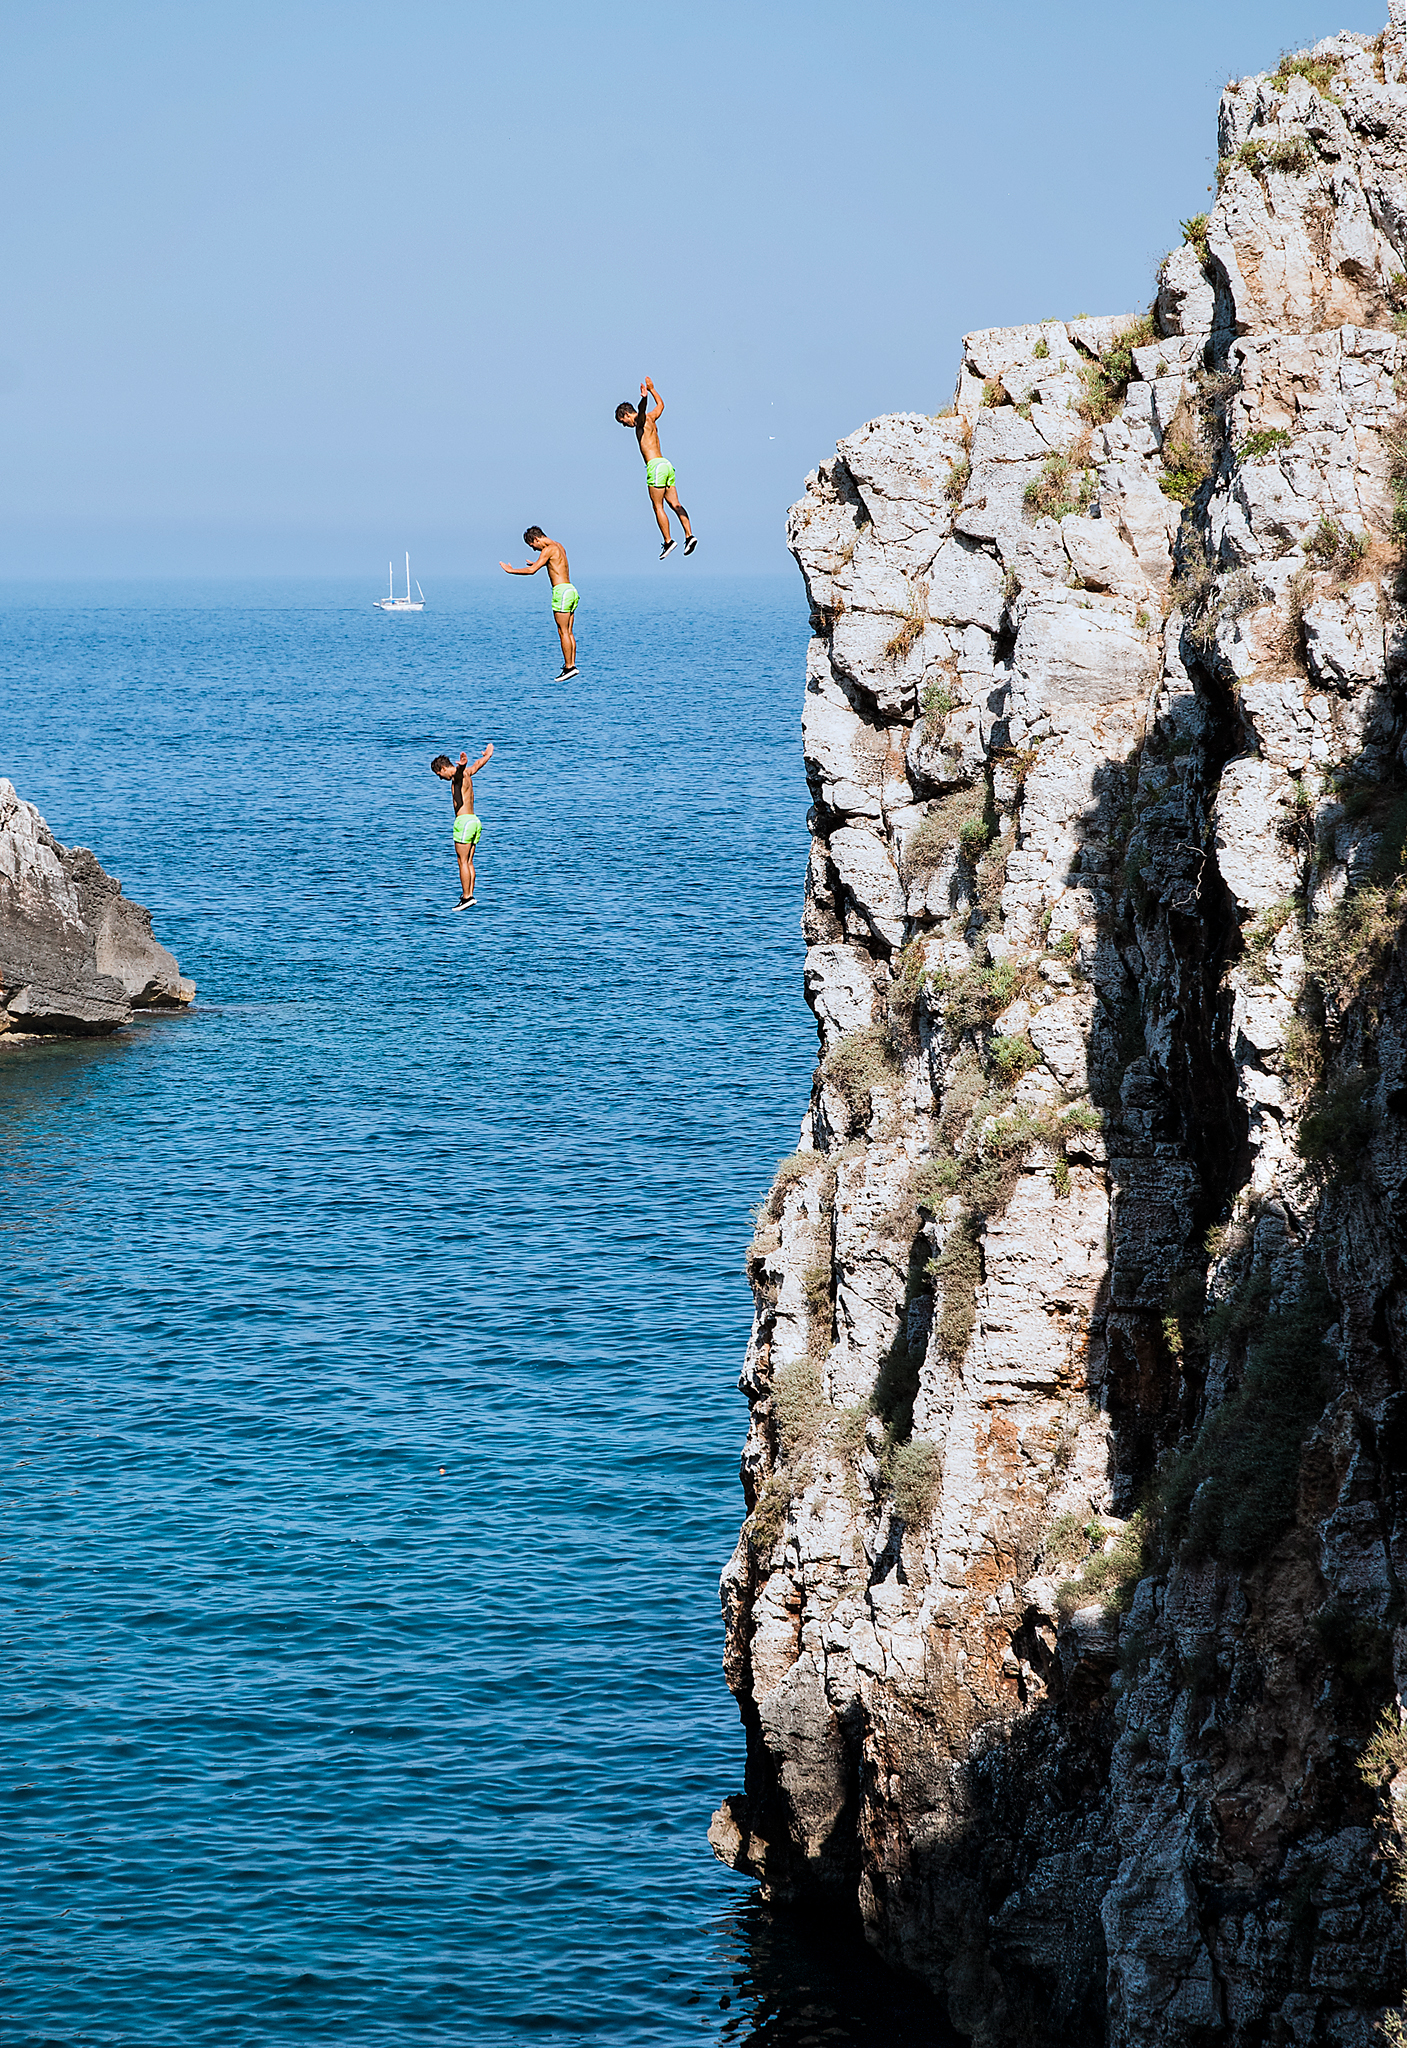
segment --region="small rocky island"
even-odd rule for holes
[[[181,975],[176,958],[153,938],[149,911],[123,896],[120,881],[108,874],[90,850],[60,846],[37,809],[19,797],[10,781],[0,778],[0,1040],[33,1035],[89,1035],[109,1033],[131,1022],[135,1010],[180,1010],[194,1002],[195,983]]]
[[[802,927],[820,1057],[799,1141],[762,1208],[749,1262],[757,1312],[741,1384],[752,1414],[741,1470],[748,1515],[723,1581],[727,1672],[747,1733],[746,1785],[714,1817],[717,1853],[805,1912],[844,1904],[884,1955],[928,1980],[975,2048],[1364,2047],[1407,2035],[1407,838],[1407,36],[1397,0],[1384,35],[1341,34],[1222,94],[1216,203],[1184,226],[1149,312],[970,333],[948,410],[871,420],[816,469],[788,526],[811,606],[801,733],[814,808]]]

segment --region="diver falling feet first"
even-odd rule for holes
[[[432,770],[440,779],[451,781],[455,815],[453,836],[461,880],[461,898],[455,909],[467,908],[474,902],[475,884],[475,850],[481,835],[481,822],[474,810],[473,776],[485,766],[495,751],[490,742],[478,759],[470,764],[466,752],[461,752],[457,766],[446,754],[437,755],[431,763]]]
[[[578,593],[570,578],[566,552],[561,544],[545,535],[540,527],[530,526],[524,533],[524,543],[538,551],[536,560],[518,569],[501,560],[500,565],[509,575],[532,575],[547,566],[552,586],[552,609],[561,644],[563,666],[555,681],[572,679],[577,673],[574,616],[578,603]]]
[[[640,388],[639,406],[624,402],[616,408],[615,417],[621,424],[634,430],[646,466],[647,484],[662,538],[660,559],[667,557],[678,544],[671,531],[669,511],[676,513],[685,537],[685,555],[691,555],[698,543],[691,530],[688,514],[679,502],[674,466],[661,454],[657,423],[664,410],[664,404],[648,376]],[[655,402],[652,412],[649,402],[652,398]]]

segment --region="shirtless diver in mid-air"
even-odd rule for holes
[[[521,567],[514,567],[500,560],[501,569],[512,575],[533,575],[544,566],[548,568],[552,589],[552,610],[561,645],[563,666],[555,681],[574,679],[577,673],[574,616],[579,600],[578,592],[571,582],[566,552],[561,544],[545,535],[541,528],[534,525],[525,530],[523,537],[528,546],[537,550],[537,559]]]
[[[647,484],[662,538],[660,559],[667,557],[678,544],[672,535],[667,507],[676,513],[685,536],[685,555],[691,555],[698,543],[692,533],[688,515],[678,499],[674,466],[661,455],[657,423],[664,410],[664,404],[648,376],[640,388],[639,406],[624,401],[616,408],[615,417],[621,424],[634,430],[646,466]],[[654,399],[654,410],[650,410],[649,399]]]
[[[431,764],[432,770],[440,778],[451,783],[455,814],[453,837],[461,881],[461,898],[455,909],[469,907],[475,901],[475,850],[481,835],[481,822],[474,810],[473,776],[483,768],[495,752],[490,742],[482,754],[471,765],[466,752],[462,751],[457,765],[445,754],[436,755]]]

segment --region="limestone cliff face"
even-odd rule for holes
[[[19,799],[11,783],[0,778],[0,1033],[92,1035],[109,1032],[131,1021],[134,1008],[182,1008],[194,1001],[195,983],[181,976],[175,957],[153,939],[149,911],[123,896],[120,885],[87,849],[60,847],[35,807]]]
[[[821,1057],[797,1153],[779,1169],[750,1254],[757,1315],[742,1379],[752,1416],[741,1470],[749,1515],[723,1581],[728,1675],[747,1729],[747,1788],[714,1818],[715,1849],[778,1897],[856,1900],[872,1941],[945,1992],[955,2024],[980,2043],[1367,2043],[1404,1996],[1398,1694],[1407,1689],[1407,1401],[1404,1397],[1404,1202],[1407,1198],[1407,608],[1407,61],[1398,20],[1377,40],[1345,35],[1223,94],[1217,203],[1164,265],[1154,316],[1052,322],[967,336],[953,409],[871,421],[811,476],[788,527],[812,606],[803,724],[814,828],[803,921]]]

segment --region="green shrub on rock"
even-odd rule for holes
[[[829,1350],[833,1333],[832,1268],[828,1257],[809,1265],[802,1277],[802,1290],[807,1312],[808,1346],[811,1365],[817,1369]]]
[[[1067,1511],[1053,1522],[1041,1541],[1041,1564],[1047,1570],[1080,1563],[1095,1548],[1103,1545],[1107,1532],[1099,1521]]]
[[[1407,1730],[1397,1709],[1390,1706],[1383,1710],[1372,1736],[1358,1758],[1359,1773],[1365,1782],[1377,1788],[1384,1779],[1396,1776],[1407,1770]]]
[[[920,706],[923,716],[925,736],[933,740],[941,737],[945,721],[959,700],[949,689],[944,678],[935,677],[924,688]]]
[[[1186,506],[1190,505],[1213,468],[1212,455],[1195,419],[1183,408],[1178,412],[1164,438],[1161,451],[1163,470],[1158,482],[1164,494]]]
[[[936,1326],[941,1352],[950,1363],[960,1362],[967,1349],[976,1320],[975,1291],[983,1275],[979,1225],[973,1217],[964,1213],[954,1222],[943,1247],[932,1265],[931,1275],[942,1292]]]
[[[846,1105],[852,1128],[863,1128],[872,1113],[873,1091],[892,1085],[901,1072],[901,1057],[890,1033],[882,1026],[868,1026],[844,1037],[824,1062],[822,1071],[825,1079],[837,1089]]]
[[[1151,311],[1130,323],[1095,362],[1081,365],[1081,374],[1085,384],[1085,395],[1076,408],[1092,426],[1106,424],[1121,408],[1135,370],[1133,351],[1156,341],[1160,337]]]
[[[1283,92],[1288,86],[1294,76],[1304,77],[1322,96],[1340,104],[1331,87],[1343,64],[1342,57],[1329,53],[1318,55],[1306,51],[1295,53],[1283,53],[1270,82]]]
[[[991,1059],[1008,1083],[1013,1083],[1040,1062],[1040,1056],[1025,1034],[1009,1035],[995,1034],[989,1042],[988,1051]]]
[[[1170,1536],[1185,1529],[1183,1552],[1190,1559],[1213,1555],[1238,1566],[1253,1563],[1278,1538],[1293,1517],[1304,1438],[1322,1411],[1327,1392],[1329,1354],[1323,1338],[1337,1311],[1321,1275],[1308,1275],[1298,1298],[1267,1314],[1249,1348],[1246,1369],[1239,1389],[1207,1418],[1192,1445],[1176,1459],[1159,1485],[1160,1507]]]
[[[894,1510],[909,1528],[917,1527],[927,1520],[937,1499],[943,1477],[943,1459],[939,1446],[922,1438],[911,1438],[908,1442],[899,1445],[894,1451],[889,1473]]]
[[[1291,438],[1287,430],[1277,428],[1269,428],[1250,434],[1236,451],[1237,461],[1260,458],[1288,445]]]
[[[1024,511],[1033,520],[1048,516],[1058,520],[1070,514],[1084,512],[1092,501],[1095,489],[1094,473],[1087,465],[1087,442],[1082,451],[1054,454],[1046,460],[1039,476],[1027,485],[1023,497]]]
[[[828,1407],[818,1366],[812,1361],[784,1365],[775,1373],[772,1390],[773,1408],[782,1456],[789,1459],[814,1446],[818,1439]],[[827,1308],[830,1302],[827,1282]]]
[[[1067,1580],[1058,1590],[1056,1598],[1057,1613],[1063,1622],[1078,1608],[1098,1600],[1108,1609],[1127,1613],[1140,1579],[1145,1575],[1152,1531],[1143,1509],[1133,1515],[1108,1551],[1101,1551],[1086,1563],[1078,1578]]]
[[[1297,1141],[1299,1156],[1316,1165],[1351,1175],[1375,1127],[1374,1111],[1367,1097],[1378,1076],[1355,1067],[1338,1076],[1313,1097],[1301,1120]]]
[[[1209,215],[1202,213],[1180,222],[1184,243],[1194,249],[1204,270],[1210,261],[1208,234]]]
[[[1325,990],[1341,1006],[1353,1002],[1371,986],[1380,986],[1391,954],[1401,938],[1407,917],[1407,889],[1397,885],[1390,887],[1370,886],[1350,891],[1334,909],[1313,922],[1305,933],[1304,950],[1306,965]]]
[[[914,1173],[911,1184],[913,1200],[917,1208],[936,1214],[942,1210],[958,1182],[958,1167],[955,1159],[939,1156],[926,1159],[920,1162]]]
[[[1313,169],[1318,157],[1307,137],[1297,135],[1268,139],[1254,138],[1245,142],[1234,155],[1220,160],[1217,167],[1217,183],[1219,188],[1232,166],[1238,164],[1259,178],[1272,171],[1283,174],[1303,173]]]
[[[792,1154],[782,1160],[777,1167],[772,1186],[760,1213],[767,1219],[774,1222],[780,1219],[785,1197],[788,1190],[824,1164],[824,1155],[814,1150]]]
[[[902,852],[902,872],[906,882],[936,870],[960,845],[966,853],[968,837],[974,830],[983,834],[982,845],[986,843],[986,829],[982,821],[986,806],[986,787],[979,785],[958,790],[932,804],[915,830],[904,841]]]

